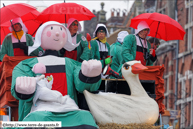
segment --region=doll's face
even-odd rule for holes
[[[52,24],[54,25],[49,25],[45,27],[42,33],[41,40],[41,46],[43,49],[50,50],[57,50],[57,51],[63,48],[65,44],[67,41],[67,35],[66,31],[64,27],[60,25],[56,25]]]

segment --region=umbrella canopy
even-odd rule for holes
[[[75,3],[57,3],[59,4],[54,4],[45,9],[36,19],[44,22],[51,21],[56,21],[62,23],[67,23],[68,21],[68,19],[73,18],[77,19],[79,21],[87,20],[91,20],[95,16],[90,10],[83,6]]]
[[[20,17],[32,11],[36,10],[36,8],[30,5],[22,3],[16,3],[18,4],[13,4],[5,6],[0,9],[0,23],[2,24],[6,22],[15,18]]]
[[[131,18],[131,22],[130,27],[137,29],[137,25],[142,21],[146,21],[150,28],[150,32],[148,36],[150,36],[165,40],[165,41],[172,40],[183,40],[185,33],[184,29],[182,27],[178,22],[171,18],[167,15],[158,13],[154,12],[156,13],[144,13],[137,16],[132,19]]]
[[[33,35],[31,36],[35,36],[36,31],[42,23],[41,21],[36,20],[37,17],[40,13],[36,10],[35,10],[31,12],[22,16],[21,17],[21,18],[23,22],[27,28],[28,30],[28,34]],[[11,22],[10,21],[6,22],[0,25],[0,29],[1,41],[1,45],[5,37],[8,33],[11,33],[9,29],[10,25],[11,27]]]

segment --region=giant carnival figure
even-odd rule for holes
[[[95,91],[99,88],[101,81],[101,77],[102,65],[100,61],[94,60],[84,61],[81,63],[76,61],[72,59],[62,57],[58,57],[58,51],[64,47],[65,48],[73,50],[76,46],[74,48],[72,41],[70,33],[67,28],[58,22],[51,21],[43,24],[38,30],[35,37],[34,48],[40,46],[45,49],[45,53],[42,57],[32,58],[22,61],[14,68],[12,75],[12,83],[11,92],[14,97],[19,100],[19,121],[61,121],[62,127],[71,128],[86,128],[93,129],[98,128],[93,117],[89,111],[80,110],[77,105],[77,94],[78,92],[82,93],[85,89],[89,91]],[[37,103],[33,103],[34,96],[36,96],[37,89],[41,90],[41,88],[36,88],[42,84],[37,82],[42,78],[37,79],[37,72],[33,68],[39,63],[44,64],[46,69],[43,75],[53,78],[53,82],[49,83],[52,84],[52,90],[61,92],[57,95],[61,97],[60,93],[64,96],[68,95],[70,97],[65,97],[64,101],[56,101],[58,98],[51,100],[44,98],[41,103],[42,97],[36,98]],[[70,107],[64,104],[72,104],[72,109],[69,111]],[[54,105],[51,101],[55,101]],[[49,82],[49,79],[44,82]],[[34,110],[31,108],[34,107]],[[51,105],[53,108],[51,109]],[[49,96],[49,94],[46,95]],[[60,107],[63,106],[63,108]]]

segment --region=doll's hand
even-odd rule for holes
[[[85,61],[85,59],[82,63],[81,70],[83,75],[89,77],[95,77],[100,75],[102,71],[102,65],[100,61],[96,60],[93,60]]]
[[[46,69],[45,65],[41,63],[38,63],[34,65],[32,69],[32,70],[35,74],[40,73],[41,74],[46,73]]]
[[[34,77],[17,77],[16,79],[16,83],[15,88],[18,93],[25,94],[31,94],[35,92],[36,86],[36,78]]]

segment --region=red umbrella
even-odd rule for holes
[[[37,17],[40,13],[36,10],[35,10],[31,12],[22,16],[21,18],[23,22],[27,28],[28,30],[28,34],[32,35],[33,36],[34,36],[36,31],[42,23],[41,21],[36,20]],[[1,45],[5,37],[8,33],[11,33],[9,29],[9,28],[11,25],[10,21],[6,22],[0,25],[0,29],[1,41]]]
[[[0,23],[2,24],[15,18],[20,17],[32,11],[36,10],[36,8],[30,5],[22,3],[16,3],[18,4],[13,4],[5,6],[0,9],[0,20],[1,18]]]
[[[67,19],[73,18],[77,19],[79,21],[87,20],[91,20],[95,16],[90,10],[83,6],[75,3],[57,3],[59,4],[54,4],[45,9],[38,17],[37,20],[44,21],[42,22],[52,21],[56,21],[61,23],[65,23],[69,20]]]
[[[183,40],[185,33],[184,29],[182,27],[178,22],[171,18],[167,15],[162,14],[154,12],[155,13],[144,13],[137,16],[132,19],[131,18],[131,22],[130,27],[137,29],[137,25],[142,21],[146,21],[150,28],[150,34],[147,36],[150,36],[165,40],[165,41],[172,40]]]

